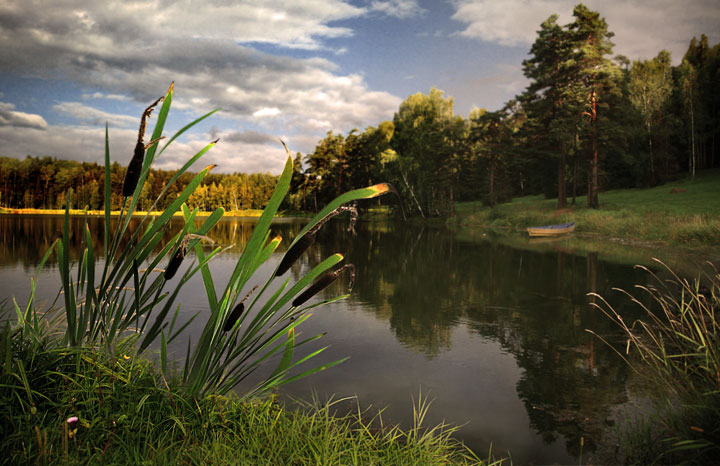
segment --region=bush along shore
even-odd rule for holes
[[[349,213],[351,227],[358,214],[353,202],[376,197],[394,190],[385,183],[343,193],[316,214],[293,240],[271,276],[255,274],[284,239],[270,235],[270,225],[288,191],[294,168],[289,152],[285,168],[225,287],[214,280],[210,260],[223,251],[206,235],[225,213],[219,208],[196,224],[197,209],[191,210],[185,203],[214,166],[196,172],[160,215],[143,215],[136,229],[128,229],[153,162],[186,130],[213,114],[213,110],[180,130],[159,148],[173,93],[172,84],[166,94],[151,104],[141,116],[137,143],[123,182],[120,214],[111,228],[111,182],[109,153],[106,134],[104,201],[104,262],[96,261],[94,240],[86,225],[81,231],[70,231],[70,200],[66,204],[63,235],[48,249],[38,268],[39,273],[51,254],[56,254],[61,284],[59,299],[48,309],[38,309],[34,300],[37,277],[31,282],[28,304],[22,308],[14,300],[15,324],[6,323],[0,336],[0,403],[0,448],[3,462],[14,464],[403,464],[478,464],[482,462],[452,436],[456,429],[443,425],[428,429],[421,426],[429,403],[417,402],[414,427],[404,431],[364,414],[333,416],[333,404],[315,405],[311,409],[287,411],[272,399],[280,386],[329,368],[343,361],[313,365],[314,358],[324,350],[304,351],[307,343],[320,339],[322,335],[296,340],[296,328],[309,318],[313,308],[348,296],[344,295],[319,302],[311,298],[337,280],[354,281],[352,264],[342,264],[343,254],[332,254],[292,283],[286,274],[314,241],[317,231],[333,216]],[[200,316],[202,332],[188,344],[184,360],[176,370],[168,359],[168,348],[192,321],[179,321],[178,292],[192,277],[199,274],[207,297],[207,310]],[[167,189],[216,144],[214,140],[195,155],[166,184]],[[165,244],[162,239],[174,214],[183,216],[184,228]],[[70,261],[69,236],[84,237],[80,261]],[[261,367],[263,376],[248,388],[236,389]],[[157,120],[152,136],[145,137],[146,124],[157,108]],[[156,365],[147,361],[149,349],[158,352]],[[163,189],[154,205],[167,193]]]
[[[576,234],[580,236],[594,236],[642,242],[658,242],[699,247],[717,246],[720,242],[720,185],[720,170],[708,170],[697,175],[695,179],[689,178],[653,188],[612,190],[600,194],[600,210],[581,207],[582,199],[578,200],[577,206],[556,210],[556,200],[535,196],[520,197],[506,204],[498,204],[492,208],[484,206],[481,202],[471,202],[459,203],[456,208],[456,217],[449,220],[449,224],[461,228],[495,228],[524,232],[527,227],[576,222]]]

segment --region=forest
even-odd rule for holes
[[[27,156],[24,160],[0,156],[0,206],[12,208],[63,209],[69,195],[72,207],[87,210],[98,210],[104,208],[103,196],[104,168],[96,163],[81,162],[44,157]],[[275,188],[278,176],[267,174],[236,174],[209,174],[188,200],[189,204],[203,211],[209,211],[221,206],[228,210],[262,209]],[[138,201],[139,210],[150,210],[159,195],[173,176],[175,171],[151,169],[148,179]],[[121,191],[127,168],[115,162],[110,165],[111,197],[111,209],[120,210],[122,203]],[[190,182],[194,174],[185,172],[155,205],[153,210],[164,210]]]
[[[522,65],[529,87],[496,111],[474,108],[467,118],[454,113],[453,98],[436,89],[406,97],[391,120],[343,135],[329,132],[308,155],[297,153],[294,160],[295,171],[285,208],[296,211],[315,211],[341,192],[387,180],[398,189],[405,212],[424,217],[454,215],[454,202],[480,200],[490,207],[514,197],[541,193],[556,200],[559,210],[585,196],[588,208],[600,208],[599,191],[616,188],[649,187],[720,165],[717,149],[720,125],[720,44],[710,45],[705,34],[691,40],[679,66],[672,66],[670,53],[662,49],[654,58],[633,61],[613,53],[612,33],[602,15],[580,4],[574,8],[572,23],[560,25],[555,14],[541,24],[536,39]],[[0,156],[0,207],[59,209],[70,195],[74,208],[102,209],[103,168],[95,164],[29,156],[24,161]],[[269,174],[210,174],[188,202],[204,211],[221,206],[228,210],[259,209],[267,201],[278,178]],[[148,210],[171,177],[171,171],[152,170],[147,189],[141,193],[140,207]],[[183,188],[193,175],[185,173],[154,208],[161,211]],[[112,192],[119,192],[126,169],[113,162],[111,169]],[[119,209],[122,199],[113,194],[112,209]]]

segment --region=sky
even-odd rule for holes
[[[0,156],[23,158],[27,155],[103,163],[105,124],[109,125],[110,159],[127,164],[138,136],[138,125],[143,109],[175,83],[173,103],[165,130],[168,135],[215,108],[221,110],[178,139],[156,161],[154,168],[176,169],[212,140],[221,139],[196,168],[217,163],[216,172],[281,172],[286,157],[280,138],[295,152],[310,153],[328,131],[344,133],[390,120],[406,96],[438,87],[455,100],[455,112],[466,117],[473,107],[497,110],[527,86],[521,70],[542,21],[558,13],[560,25],[572,21],[573,0],[154,0],[90,2],[86,0],[0,0]],[[706,33],[712,46],[720,41],[720,3],[716,0],[589,0],[584,3],[604,17],[614,35],[614,54],[623,54],[632,60],[653,58],[662,48],[670,51],[677,65],[693,37]],[[151,117],[146,142],[156,121]]]

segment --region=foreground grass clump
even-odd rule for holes
[[[600,235],[633,240],[705,245],[714,245],[720,242],[720,190],[720,170],[708,170],[692,180],[687,179],[648,189],[628,189],[608,191],[600,194],[600,210],[586,209],[584,199],[579,197],[576,206],[557,211],[557,199],[546,199],[542,196],[529,196],[515,199],[509,203],[498,205],[494,208],[483,207],[480,202],[459,203],[456,208],[458,225],[466,227],[487,227],[523,230],[531,226],[572,222],[577,222],[576,232],[591,235]]]
[[[305,409],[287,410],[270,398],[242,402],[233,396],[208,396],[195,400],[173,380],[166,380],[149,361],[122,356],[127,348],[119,347],[115,357],[87,348],[59,348],[46,339],[34,341],[23,336],[21,331],[6,326],[2,331],[0,359],[4,362],[0,378],[0,449],[7,464],[261,464],[380,464],[387,465],[480,464],[479,460],[450,435],[456,430],[442,425],[428,430],[420,425],[428,404],[418,409],[415,428],[405,431],[393,426],[384,426],[378,417],[368,420],[360,413],[334,417],[332,403],[309,406]]]
[[[641,463],[655,462],[668,463],[717,464],[720,453],[720,314],[720,273],[710,265],[700,278],[693,280],[680,277],[667,267],[662,276],[642,267],[649,275],[648,284],[636,286],[640,293],[634,294],[618,289],[645,311],[646,319],[629,322],[600,296],[593,293],[599,300],[598,308],[619,327],[626,341],[624,347],[614,349],[639,374],[649,380],[659,405],[651,423],[640,420],[624,434],[629,459]]]

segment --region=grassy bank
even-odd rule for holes
[[[410,465],[481,464],[480,460],[450,436],[455,429],[443,426],[427,429],[421,423],[428,404],[418,406],[414,429],[404,430],[384,424],[379,417],[367,418],[365,413],[334,415],[332,403],[288,410],[270,398],[241,402],[231,396],[210,396],[194,399],[173,380],[167,380],[145,359],[126,358],[121,347],[113,357],[101,350],[58,348],[49,340],[33,341],[22,336],[22,332],[5,327],[2,333],[0,354],[3,364],[0,381],[0,450],[3,454],[2,464],[268,464],[357,464]]]
[[[720,242],[720,170],[711,170],[698,174],[694,180],[686,179],[649,189],[629,189],[609,191],[600,194],[600,210],[587,209],[585,198],[578,198],[576,205],[562,210],[556,210],[557,199],[546,199],[542,196],[529,196],[515,199],[511,202],[491,208],[482,206],[480,202],[458,203],[456,211],[458,217],[452,221],[457,225],[467,228],[502,228],[522,231],[529,226],[576,222],[576,233],[582,235],[611,237],[634,241],[660,242],[698,246],[712,246]]]

